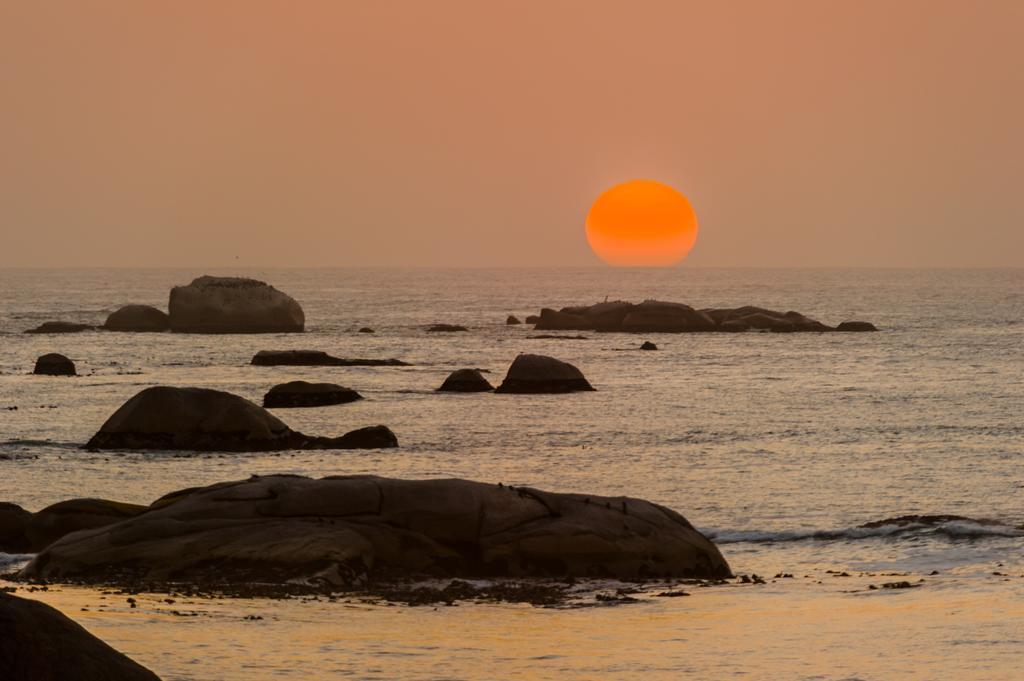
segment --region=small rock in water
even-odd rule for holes
[[[658,350],[658,346],[654,343],[649,341],[645,341],[640,347],[641,350]]]

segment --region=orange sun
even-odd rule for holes
[[[667,185],[651,180],[633,180],[612,187],[599,196],[592,205],[586,219],[587,239],[593,251],[608,264],[616,266],[670,266],[682,261],[694,245],[698,231],[696,215],[690,203],[684,195]]]

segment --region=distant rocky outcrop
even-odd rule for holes
[[[185,286],[176,286],[171,290],[169,302],[170,329],[175,332],[194,333],[275,333],[303,331],[305,318],[301,306],[291,297],[264,282],[245,278],[202,276]]]
[[[299,449],[342,449],[392,447],[397,446],[397,440],[392,432],[384,426],[361,429],[336,438],[309,436],[293,430],[265,409],[237,395],[212,389],[157,386],[145,389],[129,400],[112,415],[84,447],[91,449],[139,449],[242,452]]]
[[[566,307],[559,310],[544,308],[538,318],[535,328],[539,330],[588,330],[608,332],[661,333],[714,332],[740,332],[750,330],[761,330],[777,332],[823,332],[837,330],[795,311],[783,312],[752,306],[733,308],[719,308],[697,309],[681,303],[647,300],[638,304],[621,301],[605,302],[587,306]],[[862,322],[846,324],[867,324]]]
[[[95,325],[58,321],[47,321],[36,327],[25,331],[24,333],[31,334],[43,334],[74,333],[96,329]]]
[[[134,304],[124,306],[109,315],[104,323],[103,328],[110,331],[135,332],[160,332],[167,331],[170,327],[170,322],[168,314],[152,306]]]
[[[606,577],[637,580],[667,577],[722,578],[732,576],[729,566],[715,546],[678,513],[638,498],[556,493],[455,479],[405,480],[366,476],[331,476],[320,480],[291,475],[258,477],[174,493],[154,502],[146,513],[103,528],[80,532],[53,543],[19,573],[24,580],[68,580],[107,583],[133,579],[150,585],[168,582],[208,585],[258,582],[283,585],[300,580],[335,588],[422,576],[503,577]]]
[[[444,382],[437,390],[449,392],[482,392],[495,390],[494,388],[486,379],[478,369],[467,369],[458,369],[451,373]]]
[[[522,323],[515,315],[509,315],[506,320],[506,325],[518,325]]]
[[[845,332],[873,332],[878,331],[874,324],[864,321],[846,321],[841,323],[836,327],[836,331]]]
[[[594,389],[579,369],[568,363],[547,356],[523,353],[517,356],[511,365],[502,384],[495,391],[499,393],[565,393],[577,391],[593,391]]]
[[[467,327],[459,325],[441,323],[430,325],[426,330],[435,333],[439,332],[443,333],[456,332],[463,332],[468,331]]]
[[[0,673],[4,679],[26,681],[160,681],[156,675],[100,640],[57,610],[40,602],[0,592]]]
[[[64,376],[76,376],[76,367],[73,361],[64,355],[57,353],[49,353],[39,357],[34,366],[33,373],[37,375]]]
[[[261,350],[251,360],[251,365],[264,366],[409,366],[408,363],[395,359],[351,359],[334,357],[323,351],[303,350]]]
[[[304,381],[293,381],[287,383],[276,385],[267,392],[263,399],[263,407],[268,408],[284,408],[315,407],[342,404],[364,399],[359,393],[349,388],[329,383],[311,383]]]

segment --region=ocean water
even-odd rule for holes
[[[166,309],[168,290],[205,270],[0,270],[0,498],[36,510],[62,499],[89,495],[145,504],[173,489],[272,472],[308,474],[371,473],[400,477],[459,477],[543,488],[642,497],[673,507],[718,542],[736,573],[793,574],[767,583],[697,589],[687,598],[642,597],[639,604],[549,610],[519,605],[470,604],[436,609],[321,601],[195,600],[183,605],[197,616],[177,616],[154,595],[132,609],[112,595],[71,587],[26,595],[45,599],[167,679],[316,678],[817,678],[1017,678],[1024,656],[1024,270],[550,270],[216,270],[263,279],[294,296],[307,312],[305,334],[218,336],[89,332],[65,335],[22,334],[47,319],[98,323],[123,303],[150,303]],[[217,387],[258,401],[271,385],[293,379],[338,382],[368,398],[348,405],[277,412],[290,426],[309,434],[336,435],[364,425],[387,424],[397,433],[399,450],[211,455],[85,452],[79,448],[120,404],[143,388],[154,384]],[[581,340],[531,339],[532,326],[505,326],[505,316],[607,299],[659,298],[705,307],[752,305],[802,312],[827,323],[866,318],[882,330],[871,334],[595,334]],[[577,365],[598,390],[562,396],[443,394],[433,391],[454,368],[480,367],[496,385],[518,352],[549,354]],[[249,359],[260,349],[321,349],[340,356],[404,359],[410,367],[330,368],[252,367]],[[55,350],[73,358],[81,377],[58,378],[30,376],[35,357]],[[954,514],[980,520],[861,529],[867,523],[908,514]],[[435,321],[466,325],[466,333],[427,333]],[[912,589],[869,589],[894,579],[921,585]],[[659,344],[657,353],[636,350],[644,339]]]

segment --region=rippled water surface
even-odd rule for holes
[[[1009,678],[1023,660],[1024,519],[1024,270],[691,270],[623,271],[603,270],[245,270],[293,295],[306,309],[307,334],[215,336],[89,332],[67,335],[26,335],[20,332],[50,319],[100,323],[111,310],[132,301],[166,307],[168,289],[205,272],[164,270],[0,271],[0,497],[34,510],[62,499],[89,495],[145,503],[173,489],[266,472],[325,474],[366,472],[403,477],[462,477],[556,489],[644,497],[675,508],[717,540],[736,572],[798,575],[762,586],[707,589],[688,598],[650,599],[628,606],[553,611],[520,606],[466,605],[442,610],[254,601],[200,603],[195,619],[167,615],[157,606],[99,611],[97,592],[71,589],[44,597],[168,678],[332,677],[426,678],[694,676],[764,678]],[[298,378],[336,382],[356,389],[368,399],[343,406],[277,412],[290,425],[309,434],[336,435],[363,425],[387,424],[399,437],[399,450],[191,456],[145,453],[91,453],[78,449],[118,406],[142,388],[156,384],[214,386],[258,401],[272,384]],[[866,318],[883,330],[876,334],[593,334],[582,340],[531,339],[532,327],[504,325],[507,316],[607,298],[639,301],[651,297],[710,307],[750,304],[802,312],[827,323]],[[496,384],[517,352],[550,354],[578,365],[598,391],[565,396],[434,393],[451,369],[480,366]],[[409,368],[255,368],[248,363],[258,349],[318,348],[344,357],[403,358]],[[915,513],[954,514],[995,523],[956,522],[907,528],[857,528],[863,523]],[[54,350],[74,358],[80,378],[29,376],[35,357]],[[897,591],[868,590],[884,571],[926,581],[921,588]],[[435,321],[469,326],[467,333],[429,334],[424,328]],[[240,619],[254,608],[266,617],[258,624]],[[657,353],[636,350],[643,339],[659,344]]]

